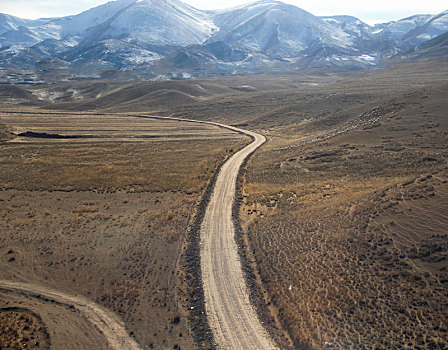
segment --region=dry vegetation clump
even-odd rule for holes
[[[12,132],[11,132],[10,128],[9,128],[5,125],[4,124],[0,124],[0,142],[4,142],[9,140],[13,138]]]
[[[365,348],[369,349],[414,348],[445,349],[448,345],[448,272],[447,199],[448,122],[445,117],[447,88],[446,84],[398,96],[376,107],[351,117],[347,110],[339,125],[318,126],[319,120],[308,122],[303,128],[302,141],[286,147],[267,147],[248,162],[244,203],[240,211],[246,225],[247,240],[254,254],[262,282],[267,292],[266,303],[275,305],[281,321],[292,337],[297,348]],[[373,119],[369,124],[361,122]]]
[[[30,310],[18,307],[4,307],[0,309],[0,348],[3,349],[19,350],[26,349],[50,349],[50,341],[48,332],[45,325],[39,316]]]

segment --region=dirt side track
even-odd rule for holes
[[[141,349],[139,345],[128,335],[121,320],[118,319],[114,314],[91,301],[82,297],[70,295],[62,292],[53,290],[40,286],[31,284],[0,280],[0,287],[1,289],[24,294],[50,302],[60,303],[74,308],[78,311],[94,326],[98,328],[107,340],[111,349],[122,350],[124,349],[135,350]]]

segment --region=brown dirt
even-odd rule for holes
[[[82,349],[91,348],[109,350],[110,348],[106,339],[97,327],[93,326],[91,322],[78,312],[74,307],[70,307],[65,304],[56,302],[45,297],[38,293],[33,295],[2,288],[0,293],[1,305],[6,308],[21,309],[32,310],[33,315],[41,322],[40,325],[45,326],[46,342],[39,342],[39,348],[72,349]],[[27,342],[22,343],[23,346],[33,347],[33,341],[30,337]],[[7,340],[6,333],[1,333],[2,339]],[[37,331],[40,327],[34,329]]]
[[[248,77],[185,82],[144,83],[134,90],[131,85],[104,81],[60,84],[44,87],[56,99],[39,102],[30,92],[43,87],[3,88],[0,96],[1,110],[35,111],[35,106],[48,106],[70,110],[96,110],[153,112],[187,118],[219,121],[258,131],[268,137],[269,143],[248,165],[247,183],[244,187],[245,202],[241,209],[243,224],[242,238],[255,257],[254,268],[259,272],[261,296],[257,306],[273,313],[288,330],[297,348],[332,346],[336,348],[446,348],[447,334],[444,254],[446,238],[440,228],[446,227],[444,211],[446,167],[446,103],[448,64],[424,62],[393,66],[385,70],[348,78],[333,74]],[[88,160],[88,150],[79,149],[92,185],[87,188],[96,193],[97,186],[115,194],[133,191],[132,173],[126,170],[127,160],[135,167],[139,163],[131,156],[135,153],[144,156],[135,145],[127,149],[124,155],[109,142],[97,137],[98,144],[93,149],[95,156]],[[181,91],[171,102],[151,105],[151,94],[165,90]],[[27,153],[28,168],[33,176],[21,177],[20,183],[30,183],[30,188],[40,188],[34,183],[41,173],[30,165],[34,153]],[[14,184],[13,167],[18,161],[11,156],[4,164],[10,182]],[[57,175],[66,190],[76,189],[70,181],[70,172]],[[177,176],[165,177],[165,171],[153,177],[167,188]],[[120,160],[119,165],[106,162],[109,145]],[[186,306],[196,297],[179,290],[180,300]],[[120,141],[129,141],[129,133],[121,133],[118,126],[113,132]],[[109,177],[107,167],[112,165],[124,181]],[[79,200],[80,211],[87,215],[94,215],[85,203]],[[195,99],[186,105],[178,105],[184,93]],[[144,182],[139,188],[155,191],[151,184]],[[79,178],[84,176],[74,164],[70,165]],[[178,157],[190,156],[188,149]],[[62,157],[70,153],[62,148]],[[161,338],[174,335],[165,332]],[[77,93],[69,92],[74,86]]]

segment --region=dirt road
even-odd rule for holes
[[[236,182],[239,170],[245,159],[266,141],[264,136],[234,127],[218,123],[167,117],[154,117],[157,118],[209,124],[225,128],[253,137],[253,142],[232,156],[221,168],[201,226],[201,265],[205,304],[207,317],[216,342],[219,349],[269,350],[278,348],[262,325],[253,306],[250,301],[235,238],[234,225],[232,219],[232,208],[235,196]]]
[[[119,350],[140,350],[139,345],[129,336],[120,320],[110,312],[93,302],[81,297],[69,295],[62,292],[49,289],[41,286],[24,283],[0,280],[0,288],[17,293],[21,293],[44,300],[50,303],[55,302],[72,307],[81,313],[93,326],[98,328],[107,340],[109,344],[110,349]]]
[[[239,170],[245,159],[266,141],[264,136],[248,131],[218,123],[202,121],[196,121],[177,118],[161,117],[161,119],[168,119],[204,123],[226,128],[249,136],[253,138],[253,142],[232,156],[221,168],[201,226],[201,265],[205,304],[207,317],[215,339],[218,349],[270,350],[278,348],[266,331],[258,318],[256,311],[250,301],[235,238],[234,224],[232,218],[232,208],[235,196],[236,182]]]
[[[254,138],[253,142],[230,158],[222,167],[216,182],[201,228],[201,265],[207,316],[219,349],[273,349],[277,348],[266,332],[258,318],[255,310],[250,302],[235,239],[234,225],[232,219],[232,209],[238,172],[244,160],[261,145],[265,142],[265,138],[255,133],[243,131],[236,128],[231,128],[235,131],[242,132]]]

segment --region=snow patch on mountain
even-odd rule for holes
[[[21,26],[16,30],[12,29],[4,33],[0,36],[0,45],[2,47],[11,45],[18,44],[26,46],[31,46],[44,40],[49,39],[60,39],[60,35],[58,27],[50,23],[48,23],[35,27],[29,27]]]
[[[17,30],[22,26],[28,27],[31,26],[35,26],[40,25],[48,21],[49,20],[43,19],[32,20],[26,19],[22,19],[11,15],[0,13],[0,34],[4,33],[10,30]]]
[[[399,40],[403,38],[406,34],[415,29],[425,24],[433,15],[416,15],[409,17],[405,18],[398,21],[394,21],[382,24],[375,25],[373,29],[373,34],[378,34],[382,37],[390,38],[395,40]]]
[[[112,17],[129,6],[136,2],[134,0],[121,0],[117,1],[112,1],[81,13],[77,15],[65,17],[54,21],[54,24],[59,26],[61,31],[61,36],[64,37],[71,36],[84,33],[87,29],[96,27],[104,23]]]
[[[372,27],[371,27],[357,18],[352,16],[347,16],[342,15],[338,16],[334,16],[320,17],[321,19],[349,35],[356,38],[360,38],[371,35],[372,31]]]

